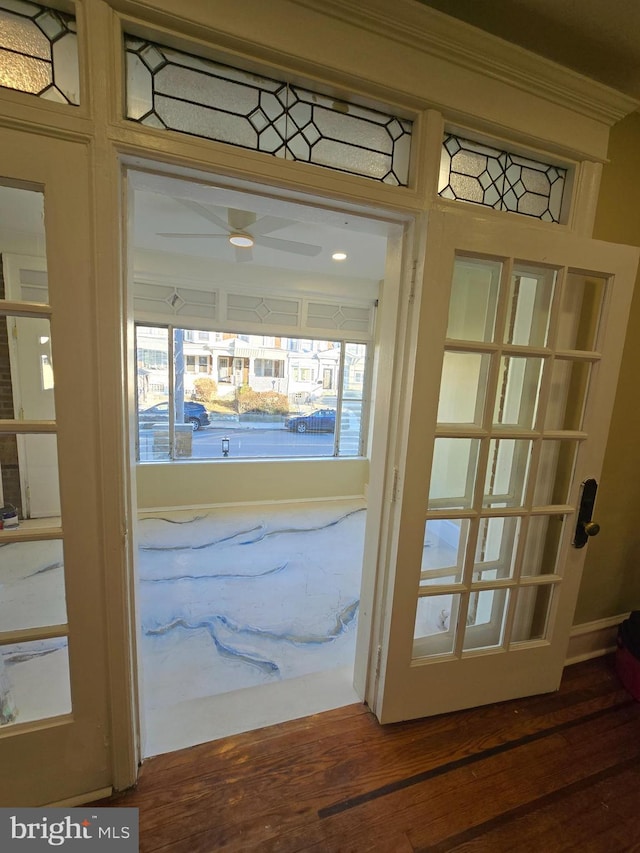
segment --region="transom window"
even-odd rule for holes
[[[125,40],[127,67],[127,94],[126,117],[150,127],[177,131],[267,153],[284,159],[301,161],[399,186],[408,186],[412,121],[363,107],[298,86],[231,67],[161,45],[126,35]]]
[[[468,202],[534,217],[545,221],[557,223],[561,220],[563,198],[567,173],[566,169],[448,133],[443,141],[438,192],[442,198]]]

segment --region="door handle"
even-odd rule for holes
[[[581,548],[585,546],[589,537],[596,536],[600,531],[600,525],[592,520],[594,506],[598,485],[596,480],[592,478],[584,481],[581,486],[581,495],[578,516],[573,541],[572,543],[574,547]]]

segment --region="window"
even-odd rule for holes
[[[478,142],[449,134],[444,139],[441,155],[440,176],[438,191],[442,198],[468,202],[534,217],[546,221],[556,223],[560,222],[567,170],[563,168],[506,151]]]
[[[284,376],[284,361],[270,359],[256,358],[254,362],[254,372],[257,377],[277,377],[279,378]]]
[[[284,82],[250,73],[126,34],[125,43],[127,66],[127,118],[157,129],[169,129],[259,151],[276,157],[305,162],[399,186],[408,186],[412,124],[410,120],[363,107]]]
[[[240,334],[223,334],[138,325],[136,329],[138,361],[138,457],[141,462],[187,458],[222,459],[222,437],[230,439],[229,456],[239,458],[271,458],[360,456],[365,436],[366,413],[365,387],[368,345],[344,341],[322,341]],[[201,335],[209,336],[211,355],[202,355]],[[142,343],[153,338],[154,347],[143,347]]]
[[[0,0],[0,46],[2,70],[0,77],[0,86],[20,91],[62,104],[79,105],[79,83],[76,20],[70,15],[29,2],[10,0]]]

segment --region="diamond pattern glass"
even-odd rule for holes
[[[127,118],[148,126],[178,131],[270,154],[281,158],[305,162],[399,186],[408,186],[412,122],[329,97],[280,81],[250,73],[126,35],[125,44],[127,63]]]
[[[566,181],[567,169],[538,161],[454,135],[447,134],[443,142],[438,193],[443,198],[468,202],[534,217],[544,221],[560,223],[563,195]]]
[[[61,103],[79,105],[79,83],[77,39],[75,18],[67,14],[23,0],[0,0],[0,86]]]

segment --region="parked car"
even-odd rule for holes
[[[284,425],[286,429],[300,433],[311,432],[335,432],[336,420],[336,409],[319,409],[306,414],[292,415],[285,420]],[[343,413],[342,426],[344,427],[348,426],[348,421]]]
[[[200,403],[189,401],[184,401],[184,422],[191,424],[194,431],[198,430],[210,423],[209,415],[204,405]],[[144,410],[139,411],[138,415],[140,423],[157,423],[168,422],[169,405],[168,402],[163,402]]]

